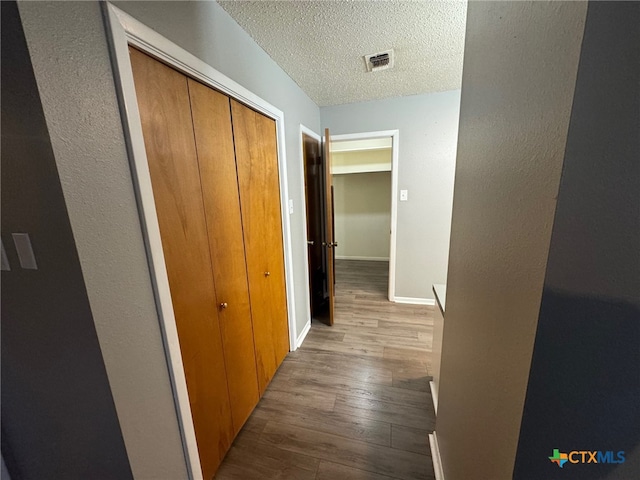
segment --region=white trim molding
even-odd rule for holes
[[[297,348],[301,348],[300,347],[305,339],[310,330],[311,326],[311,319],[309,319],[309,320],[301,332],[297,339],[296,344]]]
[[[392,143],[391,189],[391,211],[390,234],[389,271],[388,299],[393,302],[395,297],[396,258],[397,240],[397,221],[398,199],[398,173],[399,151],[399,130],[393,130],[379,131],[348,134],[331,135],[331,141],[357,140],[383,138],[392,137]]]
[[[390,301],[397,303],[405,304],[424,305],[428,305],[432,306],[435,305],[435,299],[420,298],[412,297],[393,297]]]
[[[134,185],[160,322],[185,455],[190,478],[200,480],[202,476],[200,463],[173,308],[147,159],[128,46],[131,45],[191,77],[243,103],[274,120],[276,124],[282,222],[290,350],[295,350],[297,346],[291,229],[291,221],[288,212],[288,191],[284,123],[284,113],[215,69],[110,3],[102,3],[103,13],[111,55],[128,153],[131,162]]]
[[[436,480],[445,480],[441,457],[437,439],[436,431],[429,434],[429,439],[431,454],[434,470]]]
[[[430,388],[431,393],[434,406],[434,412],[437,416],[438,402],[438,395],[437,386],[436,384],[433,380],[429,382]]]

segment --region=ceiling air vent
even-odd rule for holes
[[[388,69],[393,67],[394,63],[393,49],[386,51],[377,53],[364,56],[367,72],[372,72],[384,70]]]

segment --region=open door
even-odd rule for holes
[[[324,218],[325,226],[325,239],[321,244],[326,250],[326,282],[328,298],[328,308],[327,325],[333,325],[334,321],[335,285],[335,249],[338,245],[335,241],[334,235],[333,190],[331,166],[330,133],[328,127],[325,131],[323,154],[325,194],[325,210],[326,214]]]
[[[310,305],[312,318],[321,319],[327,308],[325,249],[322,245],[325,239],[324,228],[324,204],[324,169],[321,144],[321,139],[302,133],[306,208],[307,218],[307,242],[309,281]]]
[[[307,219],[307,240],[309,275],[309,288],[311,304],[311,315],[314,320],[320,321],[328,325],[332,325],[334,320],[335,262],[334,249],[337,245],[334,241],[333,196],[330,153],[328,140],[329,134],[327,129],[323,148],[320,139],[302,133],[306,207]]]

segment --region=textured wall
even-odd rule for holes
[[[298,128],[301,123],[319,134],[319,109],[312,101],[295,83],[237,24],[217,3],[204,1],[184,2],[127,1],[114,3],[120,8],[240,84],[255,94],[274,105],[285,113],[286,148],[289,186],[289,196],[294,202],[294,212],[291,218],[297,332],[301,332],[310,317],[309,303],[308,280],[305,275],[305,265],[307,261],[307,247],[304,239],[306,230],[303,215],[305,204],[301,150],[301,136]]]
[[[520,480],[564,478],[573,480],[638,478],[640,474],[640,271],[640,31],[640,4],[636,2],[590,2],[588,10],[557,207],[520,437],[514,478]],[[575,450],[626,451],[624,464],[565,464],[562,469],[548,460],[555,447],[566,453]]]
[[[401,297],[433,299],[431,287],[435,283],[446,283],[449,241],[460,95],[460,91],[429,94],[321,108],[322,128],[329,127],[332,134],[341,134],[399,129],[399,152],[398,181],[399,189],[409,189],[409,202],[398,202],[395,295]]]
[[[22,2],[19,6],[58,169],[98,336],[134,478],[186,478],[187,472],[164,352],[133,188],[101,13],[97,2]]]
[[[391,177],[390,172],[379,172],[338,175],[333,176],[334,194],[335,238],[339,245],[336,251],[336,258],[363,257],[389,259],[390,237],[389,233],[391,210]]]
[[[3,472],[5,457],[14,479],[37,479],[50,478],[69,479],[92,478],[126,480],[132,476],[100,348],[42,108],[16,4],[12,2],[1,2],[2,26],[2,80],[2,236],[11,267],[11,271],[2,271],[2,430]],[[38,266],[37,270],[21,269],[11,235],[16,232],[29,233]]]
[[[447,480],[506,479],[512,476],[546,264],[575,83],[586,10],[586,2],[534,2],[469,2],[463,78],[447,289],[447,297],[436,430]]]

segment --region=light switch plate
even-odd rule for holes
[[[23,269],[31,269],[36,270],[38,269],[35,257],[28,233],[12,233],[13,239],[20,264]]]
[[[288,204],[289,209],[289,213],[290,215],[294,213],[294,207],[293,200],[291,199],[289,199]]]
[[[400,201],[408,201],[408,190],[400,190]]]

